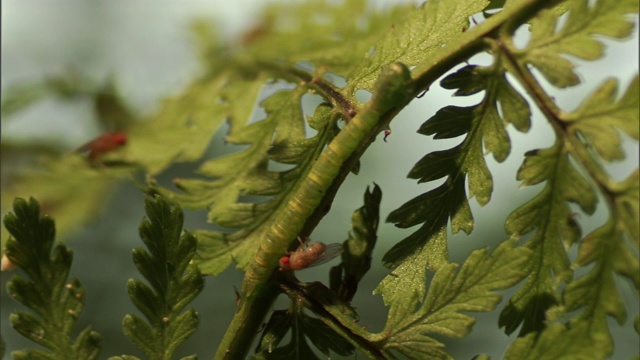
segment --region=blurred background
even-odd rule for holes
[[[268,1],[254,0],[217,1],[123,0],[62,0],[2,1],[2,52],[1,87],[37,80],[72,67],[97,79],[114,78],[123,97],[140,113],[150,113],[162,98],[177,93],[198,74],[199,68],[188,25],[196,17],[209,17],[229,39],[237,38],[246,29],[254,25],[261,8]],[[78,276],[88,292],[87,308],[81,318],[81,328],[90,325],[104,336],[104,348],[101,358],[123,354],[141,355],[121,333],[121,320],[126,313],[136,311],[126,295],[126,279],[140,277],[131,260],[131,248],[141,246],[136,228],[144,215],[142,192],[131,183],[123,182],[105,204],[102,214],[80,228],[66,241],[75,252],[73,275]],[[426,96],[416,100],[394,120],[388,142],[376,141],[363,158],[360,175],[348,177],[331,210],[312,235],[314,239],[328,243],[344,241],[350,229],[351,213],[362,205],[363,191],[375,181],[382,189],[381,220],[406,201],[434,186],[417,183],[405,178],[412,165],[428,152],[451,147],[459,139],[434,141],[415,132],[419,126],[445,104],[471,105],[480,97],[454,98],[451,92],[434,86]],[[495,245],[507,238],[503,221],[509,213],[540,190],[539,186],[520,189],[514,175],[526,151],[551,145],[553,136],[543,117],[534,109],[532,130],[524,135],[511,130],[512,153],[504,163],[497,164],[492,157],[486,158],[495,180],[492,201],[482,209],[471,199],[476,226],[471,236],[450,234],[451,261],[460,262],[474,249]],[[25,142],[38,141],[71,151],[101,133],[90,104],[82,101],[66,102],[48,99],[2,122],[2,141]],[[240,288],[243,273],[231,267],[218,277],[207,277],[204,293],[192,304],[202,317],[199,329],[180,349],[179,355],[198,353],[200,358],[211,358],[235,310],[234,286]],[[617,77],[623,90],[638,70],[638,35],[636,26],[632,39],[625,42],[606,40],[607,54],[602,61],[577,63],[583,84],[564,91],[552,90],[553,95],[564,109],[571,110],[606,77]],[[412,231],[381,222],[372,270],[364,279],[354,303],[361,316],[360,323],[375,331],[382,328],[387,314],[380,297],[370,294],[387,272],[380,262],[383,254]],[[480,315],[471,334],[460,341],[447,341],[447,352],[462,360],[483,352],[499,359],[512,340],[496,327],[500,307],[495,312]],[[7,319],[10,313],[21,307],[2,291],[2,334],[7,344],[7,351],[33,347],[13,331]],[[610,321],[616,344],[615,358],[629,358],[638,352],[638,340],[629,320],[623,329]],[[625,141],[628,159],[609,168],[616,178],[622,179],[638,166],[637,142]],[[160,182],[179,177],[188,177],[196,166],[184,164],[173,166],[159,177]],[[297,273],[303,281],[327,280],[329,264]],[[607,210],[600,209],[592,216],[580,215],[584,234],[602,223]],[[205,228],[205,212],[186,212],[185,228],[190,229]],[[619,282],[625,292],[631,320],[638,312],[638,304],[629,284]],[[371,1],[372,7],[386,7],[397,1]],[[491,59],[480,56],[470,61],[486,65]],[[2,289],[12,274],[2,272]],[[286,302],[282,299],[277,306],[284,309]]]

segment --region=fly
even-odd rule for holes
[[[87,157],[92,164],[101,156],[107,153],[115,150],[126,144],[127,137],[125,132],[108,132],[83,145],[75,151],[82,153],[87,153]]]
[[[303,243],[299,238],[297,239],[302,243],[297,250],[288,254],[288,255],[281,257],[279,261],[280,271],[288,271],[301,270],[310,267],[316,266],[328,262],[342,253],[342,245],[338,243],[333,243],[327,245],[321,242],[317,242],[307,245],[308,240]]]

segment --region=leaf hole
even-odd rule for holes
[[[495,62],[495,60],[493,56],[487,53],[477,53],[467,60],[467,63],[480,66],[484,66],[488,67],[493,65]],[[454,72],[460,69],[456,67],[456,68],[450,72]]]
[[[312,72],[315,68],[315,66],[309,62],[306,61],[296,62],[295,66],[305,71]]]
[[[356,100],[362,103],[366,103],[366,102],[370,101],[371,97],[372,97],[372,93],[366,90],[360,89],[355,92],[355,96]]]
[[[373,57],[376,51],[376,47],[374,46],[372,46],[369,50],[366,56],[368,58],[369,58]]]
[[[514,44],[517,49],[521,50],[525,48],[529,42],[531,37],[530,25],[526,24],[528,25],[521,26],[517,28],[512,39]]]
[[[288,171],[296,167],[298,165],[294,164],[286,164],[279,162],[274,161],[269,159],[268,164],[268,171],[273,172],[283,172]]]
[[[339,88],[343,88],[346,86],[347,82],[345,78],[335,73],[328,72],[323,75],[324,80],[325,79],[334,85]]]
[[[250,204],[255,205],[264,204],[269,202],[273,200],[272,196],[247,195],[246,195],[240,195],[237,202],[239,204]]]
[[[263,101],[269,98],[276,93],[283,90],[290,90],[295,89],[296,85],[289,82],[284,81],[280,80],[274,81],[275,80],[270,80],[263,86],[258,97],[257,103],[260,106],[253,106],[253,110],[246,124],[252,124],[265,119],[267,116],[266,112],[264,108],[261,104]]]
[[[311,138],[315,136],[319,132],[309,125],[309,119],[312,118],[316,109],[320,104],[324,103],[324,99],[320,95],[311,93],[308,93],[303,96],[301,100],[302,110],[303,115],[305,118],[305,138]]]

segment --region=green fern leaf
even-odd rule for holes
[[[347,78],[354,65],[366,59],[377,39],[383,36],[395,24],[400,24],[413,9],[414,5],[397,5],[390,9],[376,10],[365,0],[352,0],[341,2],[321,0],[289,4],[271,4],[264,12],[258,26],[246,33],[242,44],[248,57],[277,60],[292,64],[304,62],[321,67],[327,72],[341,77]],[[383,63],[379,63],[371,75],[375,77]]]
[[[622,131],[637,141],[640,135],[638,105],[638,98],[640,98],[640,79],[636,76],[620,99],[616,99],[618,85],[616,79],[609,79],[604,83],[590,96],[586,98],[578,109],[564,117],[572,134],[579,133],[581,138],[599,154],[604,160],[611,161],[624,159],[625,155],[621,147],[621,140],[616,130]]]
[[[323,127],[314,138],[306,139],[300,100],[306,91],[303,87],[289,91],[281,91],[268,98],[263,104],[268,115],[266,119],[245,126],[242,131],[234,130],[226,139],[229,143],[251,145],[246,150],[210,160],[202,165],[199,172],[215,180],[179,180],[175,183],[184,193],[176,193],[163,189],[157,190],[174,199],[184,206],[193,209],[210,207],[208,220],[226,228],[241,229],[231,234],[207,231],[199,231],[200,247],[196,260],[204,273],[216,274],[223,270],[233,261],[237,262],[239,268],[244,268],[255,252],[255,245],[272,222],[274,214],[288,194],[295,186],[305,170],[304,165],[312,161],[332,135],[333,129],[328,120],[331,114],[320,110],[315,116],[323,118],[316,120]],[[239,202],[241,195],[270,196],[269,201],[259,203]],[[300,165],[282,172],[269,169],[269,161]]]
[[[468,202],[465,195],[464,184],[464,178],[460,177],[452,184],[447,182],[435,189],[419,196],[411,200],[389,214],[387,222],[395,222],[398,227],[408,227],[424,222],[422,226],[416,231],[396,245],[384,255],[383,260],[386,267],[394,267],[411,257],[415,261],[430,260],[422,263],[434,269],[447,262],[446,230],[447,219],[452,218],[452,225],[469,233],[473,227],[473,221]],[[426,252],[429,254],[416,255],[417,252]]]
[[[556,144],[553,148],[530,153],[519,172],[518,178],[524,181],[524,185],[531,185],[548,180],[543,192],[512,214],[507,221],[507,231],[520,236],[536,228],[536,232],[527,245],[534,250],[538,261],[532,262],[531,274],[526,283],[511,300],[501,315],[499,322],[508,334],[524,323],[520,333],[543,329],[544,313],[550,306],[559,303],[556,281],[568,281],[571,277],[566,249],[580,238],[580,230],[566,201],[574,202],[590,215],[595,210],[596,198],[591,185],[573,168],[567,156],[567,150],[560,144]],[[625,157],[620,148],[620,139],[613,128],[618,128],[637,138],[638,115],[636,111],[638,94],[638,78],[636,77],[620,100],[615,102],[615,82],[607,81],[590,99],[592,105],[583,105],[574,113],[567,114],[569,134],[576,137],[578,142],[584,141],[608,161]],[[621,224],[632,238],[638,239],[637,221],[629,221],[629,217],[638,213],[636,205],[632,205],[637,199],[633,176],[624,185],[620,185],[615,202],[621,204],[615,209],[620,212]],[[624,274],[636,281],[627,271],[637,267],[637,260],[630,259],[628,252],[619,248],[620,260],[628,266]],[[592,248],[586,238],[581,245],[581,249]],[[580,286],[581,281],[573,281],[568,287]],[[611,125],[603,128],[601,121]],[[606,278],[597,278],[605,283]]]
[[[445,45],[450,39],[458,37],[469,25],[469,16],[481,12],[489,1],[466,1],[454,3],[442,1],[432,1],[417,9],[413,4],[396,6],[383,12],[367,9],[367,2],[362,0],[352,0],[336,4],[330,1],[314,1],[293,5],[273,5],[264,15],[258,26],[246,34],[244,44],[247,55],[267,59],[276,59],[293,64],[302,61],[307,62],[314,66],[321,66],[323,70],[350,80],[343,92],[350,98],[356,90],[363,89],[371,91],[378,76],[380,68],[394,62],[401,62],[411,66],[420,62]]]
[[[405,228],[425,223],[420,229],[390,250],[383,259],[387,265],[392,267],[401,259],[423,243],[429,241],[431,235],[441,227],[445,227],[450,216],[452,220],[452,229],[454,233],[462,230],[469,234],[473,228],[473,221],[466,195],[464,182],[467,175],[469,180],[469,197],[476,197],[480,204],[484,205],[489,202],[493,186],[492,178],[484,158],[484,148],[494,154],[495,159],[500,162],[505,160],[510,150],[509,138],[505,128],[506,123],[513,123],[520,131],[527,131],[530,126],[530,113],[527,103],[508,83],[498,60],[492,67],[468,66],[442,80],[443,87],[452,89],[457,88],[456,95],[471,95],[485,89],[485,96],[479,104],[469,107],[447,106],[440,110],[420,127],[418,132],[425,135],[434,135],[434,139],[449,138],[468,134],[461,144],[451,149],[433,152],[420,159],[407,175],[424,183],[444,177],[448,178],[444,184],[404,204],[388,216],[387,221],[395,223],[399,227]],[[435,250],[432,246],[429,251]],[[446,253],[440,252],[443,257]]]
[[[364,205],[353,213],[352,218],[352,231],[343,246],[342,259],[341,264],[332,268],[330,272],[330,288],[338,294],[343,301],[351,301],[357,290],[359,283],[371,266],[371,257],[377,238],[377,229],[379,221],[379,207],[382,196],[382,192],[379,185],[375,184],[373,189],[370,193],[368,187],[364,195]]]
[[[32,310],[35,314],[20,310],[10,316],[11,324],[20,334],[51,351],[35,350],[14,351],[12,355],[17,359],[31,359],[35,358],[61,360],[70,358],[79,359],[97,359],[101,349],[101,336],[89,328],[82,331],[74,342],[71,337],[79,316],[83,310],[86,297],[84,289],[77,279],[67,282],[73,256],[72,251],[63,245],[59,245],[54,248],[55,224],[49,216],[41,217],[39,204],[32,197],[28,202],[18,197],[14,202],[14,212],[5,215],[4,224],[11,236],[6,244],[6,255],[12,264],[24,270],[29,279],[15,275],[7,285],[8,294],[14,299]]]
[[[600,359],[607,358],[607,350],[598,346],[588,334],[588,325],[584,324],[576,324],[575,327],[567,328],[560,324],[553,324],[539,334],[531,333],[524,337],[518,338],[509,348],[503,359],[508,360],[552,360],[565,358],[570,359]]]
[[[247,99],[256,99],[265,79],[258,74],[254,80],[249,75],[244,79],[225,72],[212,78],[196,81],[180,96],[165,101],[157,113],[140,121],[132,115],[114,90],[98,88],[83,77],[76,79],[79,75],[71,74],[54,78],[36,88],[42,88],[43,96],[53,93],[71,97],[78,94],[93,97],[98,118],[108,128],[126,129],[128,143],[114,155],[107,155],[109,166],[92,167],[76,155],[65,155],[47,162],[45,172],[40,171],[18,175],[12,186],[8,187],[9,182],[3,182],[3,212],[8,211],[10,204],[7,199],[28,195],[37,196],[46,205],[52,208],[52,214],[56,217],[60,236],[65,235],[70,228],[94,216],[117,179],[129,176],[130,165],[139,165],[152,175],[158,173],[174,162],[197,160],[209,144],[211,137],[226,119],[231,124],[241,124],[248,119],[253,108],[246,106]],[[14,106],[12,98],[6,99],[9,109],[19,110],[41,97]],[[3,228],[2,241],[6,240],[7,235]]]
[[[248,120],[252,109],[245,104],[256,100],[264,80],[262,76],[247,82],[226,72],[214,78],[195,82],[179,96],[165,101],[156,115],[131,127],[128,132],[131,139],[123,151],[123,161],[142,165],[151,175],[156,174],[172,163],[194,161],[200,158],[210,142],[212,136],[227,119],[231,125]],[[171,149],[167,148],[166,144],[172,144]]]
[[[272,353],[274,350],[286,335],[292,326],[292,322],[293,318],[290,315],[287,310],[275,310],[266,324],[257,347],[255,350],[256,353]]]
[[[627,276],[637,288],[640,283],[638,272],[639,268],[638,259],[627,254],[628,250],[624,243],[624,238],[617,230],[614,224],[610,222],[595,230],[586,236],[581,245],[578,261],[583,266],[595,261],[597,266],[584,276],[574,280],[567,286],[564,296],[565,304],[568,311],[587,307],[583,316],[591,322],[597,322],[605,319],[598,319],[599,315],[606,314],[612,316],[621,324],[625,321],[626,317],[624,302],[616,286],[609,266],[613,266],[613,270]],[[595,283],[600,284],[597,288],[592,285]],[[607,327],[603,326],[604,330],[606,334]],[[612,348],[612,342],[608,346]]]
[[[140,235],[148,250],[140,248],[134,249],[133,256],[137,269],[149,281],[150,287],[139,280],[129,280],[127,287],[131,300],[147,319],[148,323],[135,315],[127,314],[123,322],[123,329],[130,341],[134,344],[150,359],[171,359],[178,346],[195,331],[198,323],[198,316],[193,309],[181,312],[202,290],[204,282],[199,270],[190,262],[196,250],[197,244],[196,238],[188,232],[182,233],[183,215],[178,205],[158,196],[154,199],[148,198],[144,204],[148,219],[144,219],[140,227]]]
[[[623,38],[630,35],[634,25],[627,15],[638,12],[638,2],[634,0],[599,0],[590,6],[588,0],[571,0],[567,21],[556,31],[556,26],[559,14],[552,10],[544,11],[533,20],[531,38],[526,48],[518,53],[519,61],[523,64],[531,64],[540,70],[546,79],[552,84],[558,87],[566,87],[580,84],[580,78],[573,72],[574,64],[560,55],[562,54],[571,55],[587,60],[596,60],[603,55],[604,45],[592,36],[596,34],[617,38]]]
[[[289,245],[304,229],[305,223],[318,210],[324,194],[328,192],[336,180],[350,170],[355,162],[349,162],[357,150],[366,148],[369,141],[383,129],[389,116],[393,115],[409,102],[415,90],[412,85],[410,73],[407,67],[400,63],[394,63],[384,68],[376,84],[373,97],[346,125],[331,141],[326,149],[313,158],[312,164],[305,175],[300,181],[300,185],[284,205],[280,213],[275,215],[258,252],[248,268],[243,288],[243,293],[252,295],[259,284],[269,278],[273,268],[277,265],[278,259],[283,253],[281,249]],[[224,343],[230,338],[225,337]]]
[[[320,283],[297,283],[293,284],[287,283],[283,287],[291,299],[289,309],[274,311],[264,330],[256,350],[256,359],[297,359],[309,356],[314,359],[319,359],[308,344],[307,339],[322,353],[329,357],[332,352],[344,356],[348,356],[354,352],[354,347],[331,327],[319,318],[312,317],[305,313],[304,307],[309,307],[312,311],[326,314],[329,311],[341,318],[345,316],[349,318],[348,322],[353,323],[354,310],[345,303],[342,303],[336,295]],[[291,332],[290,342],[283,346],[278,346],[288,332]]]
[[[640,247],[640,235],[638,218],[640,218],[640,202],[638,201],[640,197],[640,170],[636,169],[627,179],[622,182],[612,184],[611,189],[614,195],[615,213],[617,217],[618,225],[622,230],[632,241],[635,240],[636,247]]]
[[[483,90],[487,92],[481,106],[490,107],[492,113],[499,114],[498,116],[506,123],[513,124],[516,129],[522,132],[527,132],[531,126],[530,121],[531,113],[527,102],[511,85],[506,78],[505,71],[501,63],[502,59],[499,56],[491,67],[483,67],[472,65],[467,66],[448,76],[441,81],[441,87],[448,89],[456,89],[455,96],[468,96],[479,92]],[[492,151],[495,155],[497,160],[504,157],[497,149],[496,151]],[[485,144],[490,151],[491,140]]]
[[[506,80],[505,69],[533,64],[558,87],[578,83],[572,66],[561,53],[588,59],[600,57],[602,45],[591,34],[621,37],[630,32],[630,21],[623,16],[638,8],[628,0],[621,1],[572,1],[565,25],[555,28],[563,8],[557,7],[533,21],[532,42],[513,57],[501,57],[509,44],[501,27],[519,26],[543,7],[558,1],[508,1],[512,6],[469,31],[469,16],[504,3],[500,1],[430,1],[418,9],[405,5],[385,14],[369,10],[365,0],[317,0],[291,6],[273,6],[255,28],[229,47],[221,45],[209,28],[198,27],[206,73],[180,96],[166,101],[158,113],[129,128],[130,144],[113,156],[119,161],[138,165],[154,176],[173,162],[198,160],[225,119],[231,125],[225,141],[244,147],[240,152],[206,161],[199,171],[206,179],[177,179],[178,193],[152,185],[148,192],[163,194],[192,209],[209,208],[208,219],[226,229],[218,231],[198,231],[198,252],[195,256],[195,240],[185,233],[182,247],[174,252],[176,263],[161,258],[153,241],[146,244],[151,251],[136,250],[133,258],[148,283],[132,280],[129,284],[133,302],[148,321],[128,315],[124,323],[128,336],[147,353],[160,349],[169,354],[193,331],[198,318],[192,310],[180,313],[198,292],[196,279],[172,297],[160,296],[174,283],[159,275],[168,268],[180,275],[193,270],[186,265],[192,257],[204,273],[219,274],[234,261],[243,269],[248,268],[238,312],[218,352],[243,350],[256,332],[251,323],[278,291],[273,272],[277,259],[296,236],[312,230],[333,190],[355,165],[356,157],[418,90],[425,89],[451,67],[492,46],[495,62],[491,67],[467,67],[441,82],[463,96],[485,90],[483,102],[467,108],[447,107],[426,122],[419,131],[439,139],[467,135],[461,144],[451,149],[427,154],[408,175],[423,182],[446,178],[444,184],[406,203],[387,218],[403,228],[422,226],[393,248],[383,259],[394,271],[378,288],[390,310],[390,320],[376,345],[411,356],[446,357],[441,344],[428,335],[465,335],[474,320],[461,312],[493,309],[498,297],[491,290],[509,287],[528,271],[531,275],[510,309],[519,313],[506,319],[514,326],[525,320],[524,330],[541,329],[546,311],[562,300],[555,289],[571,277],[565,250],[580,238],[580,230],[566,203],[575,202],[590,214],[596,205],[592,186],[571,164],[569,156],[582,161],[561,138],[553,148],[530,153],[518,176],[528,185],[547,181],[541,194],[513,214],[507,225],[514,237],[535,231],[527,246],[534,250],[534,264],[523,265],[528,250],[504,245],[492,257],[474,252],[457,275],[447,260],[446,225],[451,218],[453,233],[474,229],[464,182],[469,181],[469,195],[483,205],[490,201],[493,183],[484,158],[484,148],[502,162],[511,152],[506,127],[509,123],[526,133],[530,114],[526,101]],[[549,322],[536,345],[532,334],[519,340],[511,350],[514,355],[529,345],[539,356],[569,354],[575,345],[563,343],[556,352],[551,351],[552,336],[608,336],[606,331],[589,332],[584,319],[625,318],[612,278],[617,274],[631,279],[637,287],[637,260],[620,243],[624,236],[638,240],[638,171],[622,183],[597,180],[615,214],[607,225],[586,238],[581,246],[580,265],[595,263],[593,271],[567,286],[566,305],[581,312],[567,328]],[[599,104],[595,110],[587,103],[575,112],[557,117],[558,132],[570,130],[575,145],[586,144],[608,161],[622,158],[618,134],[598,122],[615,123],[614,127],[638,138],[637,122],[628,122],[638,89],[637,78],[620,101],[615,99],[616,83],[607,83],[588,101]],[[343,334],[329,326],[320,312],[318,319],[307,316],[298,306],[268,324],[257,357],[316,357],[307,340],[327,355]],[[364,257],[346,260],[356,281],[368,267],[370,246],[375,240],[376,216],[366,220],[362,211],[353,224],[366,229],[367,242],[352,241],[350,245],[364,245]],[[297,86],[292,90],[278,92],[262,103],[268,118],[246,125],[265,79],[284,79]],[[316,91],[325,101],[307,121],[319,134],[307,139],[300,102],[304,93]],[[372,102],[361,106],[352,95],[359,89],[372,90],[377,78]],[[165,222],[177,243],[181,229],[175,217],[163,222],[160,216],[149,228]],[[504,268],[508,255],[516,258],[517,270],[497,272],[495,262]],[[415,66],[412,79],[407,68],[396,63],[379,78],[380,68],[397,61]],[[600,254],[605,235],[617,239],[609,254]],[[152,336],[162,327],[173,341],[167,345]],[[438,270],[427,294],[425,269]],[[167,301],[174,301],[175,317],[162,316]],[[348,80],[343,89],[330,80],[334,73]],[[583,286],[592,278],[607,286],[596,290]],[[608,300],[605,306],[585,300],[584,295]],[[289,329],[292,335],[290,344],[277,347]],[[340,322],[339,309],[327,308],[334,321]],[[345,119],[345,127],[338,130],[337,119]],[[348,344],[333,351],[347,353]],[[562,171],[567,172],[569,180],[559,179]],[[235,336],[243,338],[233,344],[228,339]],[[410,326],[407,319],[419,319]]]
[[[633,228],[629,226],[629,215],[637,212],[640,196],[638,169],[625,181],[612,187],[617,189],[611,193],[615,205],[608,222],[587,235],[580,244],[577,262],[582,267],[594,264],[585,275],[569,283],[565,289],[564,300],[567,312],[580,311],[569,323],[570,327],[583,329],[585,337],[592,339],[591,348],[602,353],[602,357],[610,356],[613,351],[613,342],[607,321],[608,316],[614,317],[620,325],[626,321],[627,313],[624,301],[613,276],[619,275],[628,279],[633,285],[636,291],[640,290],[640,261],[634,252],[640,241],[637,236],[633,239]],[[628,240],[634,241],[634,246],[630,246]],[[634,225],[637,232],[637,217]]]
[[[176,185],[187,194],[164,193],[176,199],[181,205],[191,209],[195,209],[212,206],[208,214],[208,221],[216,222],[225,227],[237,227],[237,225],[226,223],[234,218],[226,214],[241,195],[271,195],[284,185],[268,172],[268,151],[273,141],[279,144],[304,139],[304,127],[300,99],[304,93],[300,89],[293,93],[289,91],[281,91],[266,100],[263,104],[268,115],[266,119],[248,125],[241,130],[234,129],[225,139],[229,143],[240,145],[251,145],[246,150],[210,160],[204,163],[198,171],[202,175],[216,179],[212,181],[202,180],[176,180]],[[245,209],[233,209],[240,212]]]
[[[500,315],[499,326],[504,326],[507,333],[512,333],[523,321],[522,334],[543,329],[544,312],[551,306],[558,303],[559,298],[556,289],[556,281],[568,281],[572,276],[566,249],[580,238],[580,229],[567,202],[577,203],[587,214],[594,213],[597,199],[590,184],[577,171],[570,162],[567,150],[559,143],[547,149],[528,152],[526,158],[518,173],[518,179],[523,181],[523,185],[532,185],[546,181],[545,187],[537,196],[511,214],[506,221],[506,231],[515,236],[523,235],[535,231],[526,245],[535,252],[529,269],[530,275],[525,283],[511,299],[508,305]]]
[[[392,274],[383,280],[376,291],[384,294],[395,293],[394,297],[399,299],[404,295],[403,301],[397,301],[390,304],[391,309],[384,330],[375,336],[375,342],[379,343],[387,350],[395,350],[412,359],[428,357],[442,359],[448,358],[442,344],[429,335],[441,335],[451,337],[464,337],[469,331],[475,320],[462,312],[485,312],[493,310],[500,301],[501,296],[494,291],[509,288],[521,280],[526,274],[526,265],[531,252],[525,248],[514,248],[515,241],[509,240],[499,246],[492,255],[488,255],[486,250],[475,250],[459,269],[457,264],[445,265],[435,272],[426,296],[417,296],[409,287],[397,287],[395,281],[396,275]],[[427,278],[422,272],[422,282]]]
[[[326,143],[335,137],[336,112],[326,107],[319,107],[310,122],[321,126],[317,135],[311,139],[304,139],[304,125],[300,105],[300,100],[305,91],[303,86],[290,91],[280,91],[265,101],[264,105],[268,115],[266,119],[247,126],[244,131],[231,134],[227,139],[236,143],[253,145],[242,152],[211,160],[203,165],[201,171],[205,175],[218,178],[212,181],[195,180],[179,181],[178,186],[187,194],[175,194],[162,189],[157,190],[191,207],[212,206],[209,219],[225,227],[247,226],[231,234],[210,234],[202,237],[203,241],[198,259],[203,271],[220,271],[233,259],[241,269],[246,267],[254,251],[247,251],[252,244],[256,244],[263,239],[264,233],[272,227],[275,218],[282,215],[278,212],[288,206],[289,199],[300,184],[307,180],[307,176]],[[407,68],[397,64],[388,70],[387,76],[381,77],[380,90],[371,101],[371,109],[360,116],[375,125],[379,115],[399,100],[405,101],[412,88],[406,85],[410,76]],[[271,200],[262,204],[236,203],[240,195],[272,196]],[[281,172],[269,170],[268,160],[297,164],[293,169]],[[344,146],[356,147],[357,143],[349,144],[336,143],[331,149],[336,155],[345,153]],[[281,254],[286,245],[268,250],[274,254]],[[336,169],[316,169],[323,177]],[[233,174],[228,171],[231,165],[239,171]],[[304,191],[318,195],[319,191],[312,189]],[[355,137],[342,130],[352,141]],[[207,238],[216,242],[207,244]],[[330,163],[335,164],[337,160],[333,159]]]
[[[203,230],[194,232],[199,240],[199,246],[194,261],[204,274],[216,275],[219,274],[227,268],[234,262],[238,264],[246,264],[252,259],[255,254],[256,246],[253,242],[246,240],[242,237],[245,234],[241,233],[235,236],[233,234],[229,235],[223,233]]]
[[[349,94],[358,89],[371,90],[378,75],[380,66],[395,62],[401,62],[410,67],[418,64],[428,58],[443,47],[452,39],[456,38],[468,28],[469,17],[482,11],[488,5],[489,1],[462,0],[464,1],[430,1],[424,4],[420,8],[406,11],[396,18],[389,28],[384,28],[384,34],[377,41],[372,44],[372,54],[368,54],[362,60],[348,75],[349,83],[346,90]]]

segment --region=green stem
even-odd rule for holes
[[[215,359],[244,359],[249,351],[253,342],[254,337],[258,333],[263,320],[271,310],[274,302],[279,292],[278,286],[274,281],[264,282],[264,285],[249,298],[243,295],[237,309],[236,314],[223,339],[215,355]]]
[[[553,100],[541,86],[537,80],[529,70],[518,61],[512,50],[513,46],[511,42],[511,38],[497,40],[493,48],[501,54],[504,59],[503,63],[505,67],[523,86],[538,107],[549,121],[557,134],[565,133],[564,128],[565,124],[561,121],[559,115],[561,111]]]

